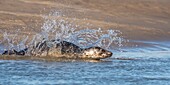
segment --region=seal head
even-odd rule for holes
[[[81,52],[83,53],[82,58],[94,59],[97,60],[107,58],[112,56],[112,52],[111,52],[100,47],[92,47],[85,49]]]

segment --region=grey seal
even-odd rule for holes
[[[8,50],[3,53],[3,55],[24,55],[28,53],[29,54],[32,56],[50,56],[54,57],[74,59],[91,59],[98,60],[110,57],[112,56],[112,52],[107,50],[100,47],[95,46],[95,47],[84,48],[80,48],[80,47],[70,42],[64,41],[58,42],[57,40],[53,40],[49,41],[44,40],[40,42],[39,42],[34,46],[31,48],[26,48],[22,50],[18,51],[14,50]]]

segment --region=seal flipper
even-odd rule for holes
[[[3,52],[2,55],[6,55],[10,53],[7,52],[9,51],[7,50]]]
[[[28,50],[28,48],[26,48],[18,52],[17,51],[15,52],[17,56],[18,55],[25,55]]]
[[[7,50],[3,52],[2,55],[13,55],[17,53],[17,51],[15,50]]]
[[[2,53],[2,55],[25,55],[28,50],[28,48],[26,48],[20,51],[17,51],[13,49],[14,50],[7,50]]]

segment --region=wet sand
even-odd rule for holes
[[[72,1],[64,0],[11,0],[1,0],[0,3],[0,29],[3,33],[6,29],[7,32],[13,32],[17,30],[15,29],[19,29],[21,30],[20,35],[30,35],[35,34],[39,32],[44,20],[41,15],[47,15],[52,11],[57,11],[61,13],[66,16],[60,16],[60,18],[71,20],[76,19],[75,22],[76,24],[84,26],[88,23],[92,24],[93,25],[88,27],[95,29],[100,27],[105,30],[110,29],[120,30],[123,34],[122,34],[125,39],[134,40],[160,41],[165,41],[170,40],[169,35],[170,37],[170,1],[168,0],[132,0],[96,0],[70,0]],[[83,27],[79,29],[84,29]],[[2,39],[2,33],[0,36],[1,36]]]

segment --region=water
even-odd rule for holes
[[[53,39],[66,40],[80,46],[80,47],[84,48],[92,46],[99,46],[104,48],[113,52],[113,56],[100,62],[76,61],[63,61],[59,62],[55,61],[27,60],[0,60],[0,85],[59,85],[103,85],[170,85],[170,49],[169,41],[165,42],[155,41],[133,41],[143,43],[146,45],[131,47],[125,47],[121,42],[127,43],[131,43],[126,41],[128,40],[123,39],[119,30],[102,30],[101,28],[95,29],[86,28],[81,30],[76,29],[82,26],[74,24],[74,19],[72,22],[60,19],[56,20],[48,19],[49,16],[59,16],[57,12],[44,17],[45,21],[41,29],[41,32],[36,34],[28,43],[30,36],[25,36],[21,39],[18,40],[17,35],[19,33],[18,29],[15,34],[15,36],[8,36],[12,33],[4,32],[4,38],[1,42],[0,47],[1,54],[5,49],[13,49],[20,50],[26,47],[35,45],[35,44],[43,39],[49,40]],[[114,50],[111,48],[116,48]],[[17,57],[16,55],[12,57]]]
[[[170,55],[170,51],[166,51],[168,52],[160,52],[148,53],[134,52],[120,53],[114,54],[116,55],[111,58],[106,60],[105,62],[84,62],[80,61],[68,62],[54,62],[42,61],[20,60],[0,60],[0,84],[3,85],[54,85],[58,84],[65,85],[76,85],[74,84],[83,85],[114,85],[112,84],[121,85],[169,85],[170,77]],[[119,57],[122,56],[125,58],[134,58],[134,60],[117,60],[112,58],[116,57]],[[158,54],[160,55],[155,55]]]

